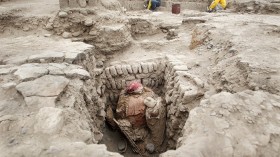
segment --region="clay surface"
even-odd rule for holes
[[[163,148],[152,154],[156,156],[196,157],[209,156],[225,157],[254,156],[278,157],[280,153],[280,122],[280,29],[279,2],[270,0],[252,0],[230,1],[227,9],[212,13],[204,12],[209,1],[180,1],[181,13],[177,15],[171,13],[171,5],[174,1],[162,1],[162,6],[155,11],[143,10],[143,1],[137,0],[128,1],[108,0],[95,1],[88,0],[0,0],[0,157],[23,156],[79,156],[83,157],[94,156],[137,156],[129,146],[124,154],[118,154],[118,143],[126,139],[123,135],[112,131],[105,123],[106,111],[109,105],[115,110],[122,89],[132,81],[139,81],[158,95],[165,106],[166,115],[149,110],[147,118],[152,115],[159,115],[165,117],[164,135],[158,134],[161,138],[155,136],[154,140],[161,139],[158,143],[162,143]],[[150,144],[147,149],[152,153],[154,149]],[[156,135],[157,127],[151,132]],[[163,122],[155,120],[159,125]]]

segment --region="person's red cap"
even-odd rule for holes
[[[142,84],[138,82],[134,81],[130,83],[129,84],[126,88],[126,92],[128,93],[132,93],[142,87]]]

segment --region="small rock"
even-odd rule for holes
[[[27,26],[23,26],[23,31],[29,31],[31,29]]]
[[[94,132],[94,137],[96,141],[98,141],[102,140],[103,136],[103,134],[99,132]]]
[[[94,36],[98,35],[97,34],[97,31],[95,30],[91,30],[89,33],[89,35]]]
[[[169,31],[165,29],[162,29],[163,34],[164,33],[167,33]]]
[[[216,116],[217,115],[216,112],[213,112],[209,115],[212,116]]]
[[[118,150],[122,153],[124,153],[126,151],[127,145],[126,141],[124,140],[123,140],[119,142],[118,145]]]
[[[102,68],[104,64],[103,61],[97,61],[96,63],[96,67],[101,68]]]
[[[60,11],[58,15],[60,18],[64,18],[68,16],[67,12],[61,11]]]
[[[100,110],[98,113],[98,116],[103,117],[107,116],[106,115],[106,112],[104,110]]]
[[[40,63],[46,63],[46,60],[44,59],[39,59]]]
[[[50,37],[52,35],[50,34],[44,34],[44,37]]]
[[[10,82],[8,83],[7,83],[1,86],[3,89],[10,89],[15,87],[16,85],[16,83],[14,82]]]
[[[62,35],[63,38],[71,38],[72,36],[73,35],[69,32],[64,32]]]
[[[84,23],[85,26],[92,26],[93,24],[93,20],[91,19],[86,19]]]
[[[48,23],[46,26],[47,31],[48,30],[52,30],[53,28],[53,23]]]
[[[79,12],[84,15],[88,15],[88,10],[80,10]]]
[[[87,1],[85,0],[78,0],[78,2],[80,6],[80,7],[85,8],[87,5]]]
[[[72,33],[73,38],[74,37],[77,37],[81,35],[83,33],[79,31],[77,32]]]
[[[154,144],[150,143],[149,142],[146,146],[146,150],[151,154],[154,152],[155,148]]]
[[[213,46],[214,45],[210,44],[207,46],[207,49],[211,49]]]

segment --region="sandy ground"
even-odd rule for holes
[[[0,63],[2,72],[14,65],[20,65],[29,62],[30,57],[52,51],[63,54],[60,61],[58,56],[53,62],[65,61],[67,52],[71,54],[89,48],[80,42],[72,42],[73,39],[89,38],[89,32],[109,23],[111,27],[119,25],[119,21],[125,21],[125,28],[130,28],[128,20],[138,18],[147,22],[156,29],[136,36],[130,36],[130,31],[129,36],[130,46],[126,45],[120,49],[109,54],[104,53],[100,56],[106,57],[105,66],[117,63],[131,63],[160,58],[172,58],[187,65],[190,73],[200,77],[205,84],[205,95],[202,99],[202,105],[189,107],[193,109],[202,110],[206,112],[218,102],[222,101],[227,95],[232,102],[241,100],[253,106],[257,103],[252,102],[248,103],[246,98],[251,101],[255,99],[245,95],[247,90],[251,90],[256,93],[261,92],[259,97],[279,103],[280,85],[280,14],[275,15],[243,13],[235,13],[230,10],[213,13],[185,10],[179,16],[163,11],[154,12],[144,11],[134,11],[123,13],[110,11],[96,14],[97,19],[93,18],[97,24],[91,24],[93,28],[79,24],[75,25],[74,19],[91,17],[96,15],[75,16],[61,22],[51,30],[46,30],[46,26],[50,20],[54,23],[62,19],[52,19],[58,13],[59,5],[57,0],[13,0],[5,2],[0,2],[0,16],[9,19],[2,18],[0,22],[2,23],[0,37]],[[210,145],[215,141],[216,135],[209,137],[212,141],[194,140],[205,132],[200,127],[195,128],[193,122],[202,123],[196,113],[192,113],[186,124],[194,128],[184,128],[179,150],[181,153],[168,152],[165,156],[185,156],[184,151],[203,152],[204,148],[208,150],[210,147],[201,147],[203,142]],[[104,137],[101,143],[107,143],[108,150],[116,153],[119,136],[105,128]],[[239,122],[243,124],[245,120],[241,120],[235,115],[226,120],[233,122],[226,128],[234,129],[234,124],[244,130],[263,130],[263,123],[256,123],[251,126],[237,125]],[[22,97],[18,93],[14,95],[2,91],[2,98],[10,96],[13,101],[13,110],[19,106],[16,102],[24,102]],[[279,128],[279,108],[272,110],[274,117],[269,120]],[[67,32],[75,33],[81,31],[77,38],[63,39],[63,33]],[[11,76],[1,76],[0,82],[1,86],[11,80],[17,80]],[[173,29],[176,33],[173,40],[167,40],[168,32]],[[119,38],[109,35],[112,43],[119,42]],[[257,152],[279,152],[279,148],[273,151],[268,148]],[[244,152],[244,154],[234,154],[252,156],[261,154]],[[207,109],[203,108],[206,101],[213,105]],[[260,135],[252,131],[252,140]],[[230,152],[223,154],[216,154],[213,156],[227,156]],[[95,44],[96,38],[85,42]],[[129,150],[127,157],[136,155]],[[236,152],[240,151],[242,146],[237,145]],[[270,110],[262,114],[268,117]],[[239,135],[231,139],[239,141]],[[100,33],[98,37],[102,37],[107,35]],[[211,118],[202,116],[205,121]],[[274,142],[279,142],[279,138],[275,138]],[[113,16],[119,17],[110,21]],[[55,58],[51,53],[48,57]],[[76,30],[69,29],[69,22],[71,27]],[[126,29],[121,29],[117,31],[121,32]],[[42,64],[46,61],[39,60]],[[229,94],[219,93],[223,91]],[[270,146],[267,142],[264,146]],[[220,108],[215,105],[214,109]],[[209,125],[209,129],[211,132],[211,125]],[[11,18],[12,23],[8,23]],[[195,142],[199,142],[198,147]],[[211,96],[214,95],[212,102]],[[0,118],[6,115],[2,114]],[[257,149],[257,146],[251,149]],[[195,144],[191,147],[192,142]]]
[[[12,10],[16,15],[25,16],[39,16],[37,17],[43,16],[47,16],[56,14],[59,9],[59,1],[55,0],[42,1],[40,0],[11,0],[13,1],[1,2],[0,8],[0,12],[3,13],[3,12]]]

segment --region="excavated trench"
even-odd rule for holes
[[[105,44],[94,45],[97,43],[91,40],[81,40],[96,47],[94,51],[101,52],[93,55],[95,67],[88,67],[86,62],[89,62],[87,60],[81,61],[84,65],[83,66],[96,78],[91,80],[96,89],[94,95],[94,99],[96,106],[87,106],[87,108],[90,113],[93,122],[98,131],[94,130],[93,132],[100,144],[106,144],[108,151],[114,152],[118,152],[118,144],[126,138],[119,130],[112,129],[106,122],[106,110],[108,106],[116,107],[121,90],[125,88],[128,83],[136,80],[140,82],[145,86],[151,88],[157,95],[161,97],[165,105],[167,113],[166,114],[165,138],[160,151],[150,155],[152,156],[156,156],[170,149],[176,149],[178,139],[182,136],[183,132],[182,132],[190,110],[199,104],[200,99],[204,92],[204,85],[202,80],[198,77],[190,73],[186,63],[171,57],[162,57],[151,59],[137,59],[137,61],[122,60],[117,62],[108,60],[113,56],[106,56],[99,48],[105,48],[106,52],[112,48]],[[120,29],[123,31],[117,31],[113,30],[114,33],[120,33],[127,34],[123,36],[119,35],[124,38],[124,42],[128,35],[134,37],[140,33],[140,36],[148,36],[152,27],[153,34],[162,33],[161,26],[154,27],[151,23],[147,23],[142,20],[137,19],[131,22],[131,31],[124,29]],[[128,156],[138,156],[138,154],[134,153],[128,144],[128,150],[121,155]],[[101,41],[105,42],[112,38],[105,35],[112,32],[103,32],[106,38]],[[76,29],[89,29],[83,26],[80,28]],[[192,25],[188,25],[188,27],[193,27],[193,23]],[[110,42],[119,42],[119,40],[115,41]],[[163,38],[164,34],[160,34]],[[143,27],[147,25],[150,27]]]
[[[73,40],[84,42],[95,46],[94,50],[102,54],[91,54],[90,58],[95,58],[92,60],[85,59],[81,54],[80,59],[76,64],[80,63],[95,77],[91,81],[95,88],[92,99],[96,106],[87,106],[87,109],[91,115],[91,120],[93,124],[97,129],[92,131],[95,136],[95,140],[102,144],[106,144],[108,150],[114,152],[118,152],[118,143],[126,138],[119,131],[113,130],[106,124],[106,110],[109,105],[114,107],[117,104],[121,90],[125,88],[128,83],[136,80],[140,82],[145,86],[151,88],[156,94],[162,98],[166,108],[166,126],[164,143],[160,151],[152,155],[157,155],[170,149],[175,149],[177,144],[178,139],[182,136],[182,131],[191,109],[198,105],[200,99],[204,92],[204,85],[202,80],[190,73],[186,63],[171,57],[161,57],[153,59],[147,59],[130,61],[128,60],[119,62],[109,61],[108,58],[105,54],[111,51],[121,51],[129,46],[130,40],[138,35],[143,36],[160,33],[161,37],[165,36],[161,29],[168,30],[174,28],[168,25],[164,27],[159,25],[155,25],[139,18],[132,18],[129,23],[121,24],[106,26],[106,29],[93,26],[85,26],[81,24],[75,25],[75,22],[71,22],[71,18],[60,18],[56,17],[52,25],[58,25],[52,30],[58,34],[62,34],[62,30],[72,32],[82,32]],[[124,156],[138,156],[129,147]],[[76,15],[83,16],[76,11],[68,16]],[[69,23],[69,28],[62,25],[59,25],[63,23]],[[85,35],[87,33],[91,34],[91,38]],[[114,37],[118,36],[118,38],[112,38],[112,32]],[[192,25],[187,27],[193,27],[193,23]],[[91,64],[95,64],[93,68]],[[83,98],[86,100],[90,98]],[[130,27],[125,26],[130,25]]]
[[[166,126],[164,142],[160,151],[152,155],[157,155],[170,149],[176,149],[177,140],[182,136],[182,130],[187,119],[189,111],[198,103],[200,98],[203,94],[203,82],[197,77],[187,72],[188,68],[183,62],[172,60],[172,58],[156,58],[158,59],[142,60],[133,64],[124,62],[115,64],[111,63],[110,66],[104,67],[97,65],[95,80],[99,104],[102,104],[100,110],[97,114],[104,117],[106,109],[109,105],[115,108],[119,98],[119,94],[126,86],[129,82],[137,80],[147,87],[151,88],[155,93],[161,97],[165,105],[167,113],[166,114]],[[114,152],[118,152],[118,143],[125,139],[125,136],[118,130],[113,129],[105,122],[105,118],[103,118],[105,123],[101,129],[103,134],[103,137],[100,143],[106,145],[108,150]],[[130,145],[127,150],[123,155],[126,156],[137,156],[137,154],[133,152]]]

